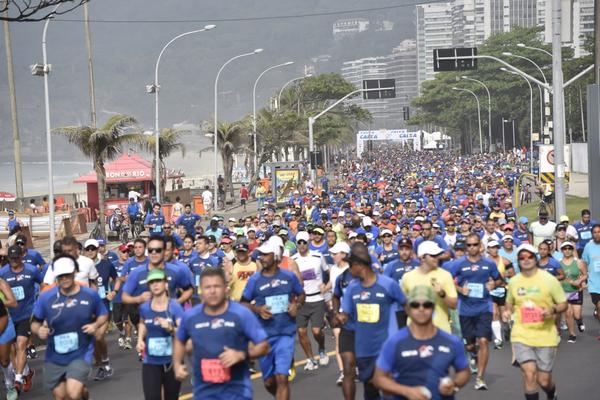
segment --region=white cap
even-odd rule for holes
[[[298,190],[294,190],[293,194],[299,194],[299,191]]]
[[[372,219],[370,217],[366,216],[364,218],[363,216],[362,222],[363,226],[371,226],[372,224]]]
[[[379,211],[375,210],[371,213],[375,216],[380,216],[380,215]]]
[[[388,229],[384,229],[380,232],[380,236],[382,236],[386,234],[388,234],[393,235],[392,231]]]
[[[424,221],[425,219],[425,218],[421,216],[417,216],[414,220],[415,222],[420,221]]]
[[[359,235],[355,232],[353,231],[348,234],[348,239],[356,238]]]
[[[503,242],[507,240],[510,240],[514,242],[514,239],[512,235],[504,235],[501,240]]]
[[[439,224],[437,223],[433,223],[432,226],[434,228],[441,228]]]
[[[307,242],[311,239],[310,238],[309,233],[306,231],[301,231],[297,233],[296,238],[295,237],[296,242],[300,240],[303,240]]]
[[[333,254],[342,253],[350,254],[350,248],[348,244],[344,242],[338,242],[340,243],[336,243],[333,247],[329,249],[329,253]]]
[[[269,239],[256,249],[261,253],[266,254],[274,254],[275,258],[280,258],[281,256],[281,247],[273,240]]]
[[[499,242],[495,240],[492,240],[488,242],[486,247],[488,248],[491,247],[498,247],[500,246]]]
[[[422,256],[427,255],[436,256],[442,254],[444,251],[436,242],[432,241],[424,241],[419,245],[418,250],[418,256],[420,257],[424,257]]]
[[[327,214],[327,210],[325,209],[324,209],[319,212],[322,214]]]
[[[236,222],[238,221],[234,218],[232,217],[227,220],[230,222]]]
[[[345,216],[345,212],[343,211],[339,211],[337,215],[339,216],[337,217],[343,217]]]
[[[53,262],[51,267],[53,273],[56,278],[62,275],[71,274],[75,272],[75,263],[71,258],[67,257],[62,257],[57,260]]]
[[[89,246],[93,246],[97,248],[100,247],[99,242],[95,239],[87,239],[84,244],[84,249],[88,247]]]
[[[517,257],[521,252],[522,251],[527,251],[533,254],[537,254],[537,251],[535,247],[530,244],[526,243],[521,245],[520,245],[517,250]]]
[[[575,248],[575,246],[572,242],[566,241],[562,243],[560,247],[561,250],[565,247],[569,246]]]

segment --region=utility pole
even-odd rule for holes
[[[587,134],[588,154],[588,175],[589,203],[592,216],[596,219],[600,216],[600,179],[598,175],[600,171],[600,161],[597,156],[600,152],[600,116],[597,111],[600,107],[600,0],[595,0],[594,4],[595,8],[595,28],[594,26],[595,36],[594,41],[595,47],[594,66],[595,84],[587,86],[587,123],[588,130]]]
[[[594,31],[595,35],[594,39],[595,45],[595,68],[596,84],[600,84],[600,0],[595,0],[594,5],[594,10],[595,20]]]
[[[3,24],[5,43],[5,48],[7,63],[7,69],[11,114],[11,125],[13,140],[13,146],[14,162],[16,189],[17,205],[18,211],[23,211],[23,199],[24,197],[22,171],[21,152],[19,129],[18,126],[18,119],[16,95],[16,91],[14,77],[12,49],[9,22],[4,19]],[[8,6],[9,0],[5,0],[5,7],[4,16],[8,18]]]
[[[88,2],[85,2],[83,7],[84,15],[84,20],[85,36],[86,44],[88,55],[88,63],[89,85],[90,108],[91,116],[91,127],[95,129],[97,125],[96,114],[95,89],[94,83],[93,64],[92,52],[91,37],[89,22],[89,15]]]

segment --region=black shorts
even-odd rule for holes
[[[462,335],[467,341],[470,339],[481,338],[492,339],[492,331],[491,327],[492,319],[492,312],[487,312],[476,316],[459,316]]]
[[[24,319],[20,321],[13,321],[14,326],[15,328],[16,336],[22,336],[27,337],[27,338],[31,336],[31,324],[29,319]]]
[[[128,317],[130,321],[136,328],[139,323],[140,318],[138,309],[138,305],[132,304],[125,304],[124,307],[124,317],[125,321]]]
[[[506,293],[505,295],[501,297],[495,296],[491,296],[492,301],[497,305],[501,307],[506,305]]]
[[[377,357],[366,357],[362,358],[356,358],[356,365],[358,369],[358,378],[361,382],[365,383],[370,381],[373,376],[375,369]]]
[[[594,306],[597,306],[600,301],[600,293],[590,293],[591,299]]]
[[[355,353],[355,332],[351,330],[347,330],[341,327],[339,338],[339,353]]]
[[[246,199],[243,199],[242,197],[241,201],[241,205],[246,205]]]
[[[567,300],[568,304],[575,305],[582,305],[583,303],[583,292],[581,291],[576,291],[578,292],[566,293],[567,297]]]

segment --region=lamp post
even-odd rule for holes
[[[489,89],[482,81],[466,76],[462,76],[461,78],[465,80],[473,81],[477,83],[478,83],[484,87],[487,93],[488,99],[488,141],[489,139],[488,148],[488,152],[492,151],[491,150],[492,141],[491,120],[491,97]]]
[[[502,137],[503,149],[503,153],[507,152],[506,151],[506,146],[505,133],[505,129],[504,125],[507,120],[505,120],[502,116]]]
[[[253,150],[254,154],[253,161],[253,168],[256,175],[258,176],[257,165],[257,129],[256,106],[256,90],[258,83],[263,76],[268,72],[274,69],[291,65],[295,62],[291,61],[287,62],[283,63],[272,66],[264,70],[257,78],[254,84],[253,89]]]
[[[280,99],[283,92],[286,87],[292,83],[296,81],[304,79],[312,76],[312,74],[306,74],[306,75],[292,79],[284,84],[278,94],[277,101],[277,108],[281,107],[280,106]]]
[[[155,173],[155,179],[156,201],[160,203],[160,149],[159,142],[160,138],[159,121],[159,95],[160,87],[158,79],[158,71],[161,58],[166,49],[174,42],[178,39],[193,34],[203,32],[214,29],[216,25],[206,25],[204,28],[183,33],[176,36],[164,45],[158,56],[155,66],[155,74],[154,83],[151,85],[147,85],[146,89],[147,93],[154,93],[155,97]]]
[[[51,66],[48,62],[47,57],[46,39],[48,26],[52,18],[54,13],[61,4],[57,4],[53,9],[52,12],[45,22],[43,30],[42,41],[43,64],[35,64],[31,66],[31,72],[33,76],[44,76],[44,93],[45,115],[46,134],[47,146],[47,174],[48,178],[49,232],[49,244],[50,254],[53,255],[53,247],[55,239],[55,216],[54,197],[53,174],[53,166],[51,129],[50,116],[49,91],[49,86],[48,77],[51,71]]]
[[[218,127],[218,81],[221,73],[227,65],[237,59],[261,53],[263,50],[262,48],[258,48],[251,52],[241,54],[233,57],[226,61],[219,69],[215,79],[214,88],[214,123],[213,127],[214,139],[214,175],[213,202],[215,205],[215,211],[218,197],[218,187],[217,183],[218,175],[218,133],[217,135]]]
[[[547,50],[535,47],[528,46],[523,43],[518,43],[517,46],[518,47],[533,50],[537,51],[542,52],[551,57],[552,57],[552,54],[549,52]]]
[[[529,80],[524,76],[516,72],[507,69],[502,66],[501,70],[517,76],[521,77],[525,80],[529,87],[530,91],[530,172],[534,171],[533,170],[533,134],[532,128],[533,120],[533,91],[532,86]],[[513,146],[514,144],[514,138],[513,140]]]
[[[467,92],[471,94],[475,97],[477,103],[478,117],[478,124],[480,148],[480,153],[483,153],[482,133],[481,124],[481,117],[480,102],[477,95],[472,91],[468,89],[453,87],[452,90]]]

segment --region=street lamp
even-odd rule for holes
[[[228,64],[237,59],[244,57],[259,54],[264,50],[262,48],[258,48],[251,52],[241,54],[233,57],[226,61],[219,69],[215,79],[214,88],[214,123],[213,127],[214,139],[214,175],[213,202],[215,205],[215,211],[218,197],[218,187],[217,183],[218,177],[218,133],[217,135],[218,127],[218,81],[221,73]]]
[[[173,38],[163,47],[158,56],[155,66],[155,75],[154,84],[145,86],[147,93],[154,93],[155,97],[155,154],[155,172],[156,176],[155,179],[156,201],[160,203],[160,156],[159,152],[160,150],[159,142],[160,138],[159,123],[159,95],[160,87],[158,79],[158,70],[161,58],[168,46],[178,39],[193,34],[203,32],[214,29],[216,25],[206,25],[204,28],[183,33]]]
[[[479,139],[480,149],[480,153],[484,154],[483,153],[482,135],[481,122],[481,116],[480,103],[477,95],[472,91],[468,89],[453,87],[452,90],[467,92],[471,94],[475,97],[477,103],[478,117]]]
[[[520,77],[524,79],[528,85],[530,90],[530,172],[534,171],[533,170],[533,132],[532,128],[533,120],[533,91],[532,86],[529,80],[524,76],[516,72],[507,69],[502,66],[501,70]],[[513,139],[513,146],[514,144],[514,137]],[[514,131],[513,134],[514,136]],[[541,136],[541,131],[540,134]]]
[[[292,83],[296,81],[304,79],[312,76],[312,74],[306,74],[306,75],[292,79],[286,83],[284,84],[279,93],[277,99],[277,108],[279,108],[280,103],[280,99],[283,92],[286,87]]]
[[[523,43],[518,43],[517,46],[518,47],[533,50],[545,53],[546,54],[551,57],[552,57],[552,54],[546,50],[541,48],[534,47],[528,46]]]
[[[49,88],[48,77],[52,69],[47,60],[46,38],[47,30],[49,23],[60,4],[56,4],[49,16],[46,20],[43,29],[42,42],[43,64],[36,63],[30,67],[33,76],[44,76],[44,92],[45,114],[46,135],[47,145],[47,161],[48,165],[47,170],[48,179],[49,231],[49,244],[50,254],[53,255],[53,247],[55,239],[55,213],[54,198],[52,154],[52,145],[50,117]]]
[[[465,80],[473,81],[477,83],[478,83],[484,87],[487,93],[488,99],[488,134],[489,138],[488,151],[489,153],[491,150],[492,141],[491,120],[491,98],[489,88],[481,81],[464,75],[460,77]]]
[[[510,120],[502,118],[503,137],[503,144],[504,150],[505,152],[505,147],[504,128],[504,124],[510,122],[512,122],[512,131],[513,143],[513,147],[514,149],[516,140],[515,136],[514,119],[512,120]]]
[[[253,91],[253,152],[254,150],[253,166],[255,174],[258,175],[257,168],[257,131],[256,133],[257,128],[256,109],[256,91],[257,85],[261,78],[268,72],[274,69],[281,67],[288,66],[294,64],[293,60],[284,63],[272,66],[263,71],[257,78],[254,84]]]

